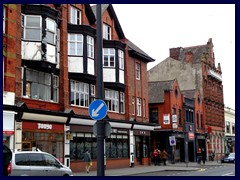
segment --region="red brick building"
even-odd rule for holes
[[[8,141],[12,149],[31,150],[37,148],[52,154],[74,171],[84,171],[83,153],[86,148],[90,150],[93,161],[92,170],[96,169],[96,138],[93,133],[93,126],[96,121],[92,120],[88,113],[88,108],[91,102],[97,98],[96,77],[97,62],[96,29],[96,8],[86,4],[10,4],[4,6],[5,17],[4,21],[5,29],[3,37],[4,73],[4,90],[6,96],[3,107],[6,113],[16,113],[16,116],[11,118],[12,123],[11,128],[14,133]],[[154,127],[149,122],[148,111],[147,74],[147,63],[154,60],[129,40],[125,36],[111,4],[102,6],[103,34],[103,65],[104,99],[108,107],[108,112],[106,120],[110,122],[112,129],[111,135],[105,140],[106,168],[127,167],[134,164],[149,164],[150,154],[150,131]],[[2,124],[7,124],[6,117]],[[6,95],[11,94],[11,98]]]
[[[224,103],[223,96],[222,73],[220,63],[215,67],[215,59],[213,49],[213,43],[211,37],[206,44],[202,45],[182,48],[183,47],[173,48],[170,49],[170,57],[169,57],[148,71],[148,75],[149,81],[162,81],[177,78],[181,91],[188,90],[197,89],[200,93],[203,100],[203,112],[204,129],[207,134],[207,141],[206,139],[208,153],[212,151],[219,155],[223,153],[224,143]]]

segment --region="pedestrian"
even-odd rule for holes
[[[92,163],[92,161],[91,156],[89,152],[88,153],[88,149],[87,148],[84,154],[84,157],[85,167],[88,174]]]
[[[157,164],[159,154],[158,153],[158,149],[156,148],[153,153],[152,155],[155,167]]]
[[[197,153],[197,163],[200,164],[201,164],[201,148],[198,148]]]
[[[163,161],[163,165],[166,165],[166,162],[168,158],[168,154],[165,149],[164,149],[161,156]]]
[[[210,160],[213,161],[214,161],[215,153],[212,151],[211,150],[210,156]]]
[[[203,164],[204,166],[205,164],[206,157],[206,153],[203,147],[201,153]]]

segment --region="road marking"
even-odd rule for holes
[[[202,169],[198,170],[198,172],[201,172],[207,170],[205,169]]]
[[[227,173],[220,176],[234,176],[234,172],[229,172],[231,173]]]

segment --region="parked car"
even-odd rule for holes
[[[3,175],[6,176],[8,175],[8,169],[7,171],[8,167],[8,166],[12,158],[12,152],[4,143],[3,146]]]
[[[228,153],[230,154],[226,154],[221,160],[222,163],[235,163],[235,153]]]
[[[18,152],[13,152],[12,156],[12,160],[8,166],[8,175],[11,176],[71,176],[73,175],[71,169],[64,165],[53,156],[50,154],[45,152],[39,151],[16,151]]]

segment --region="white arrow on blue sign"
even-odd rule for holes
[[[107,107],[106,103],[102,100],[96,100],[94,101],[90,104],[88,111],[89,111],[89,113],[90,117],[95,120],[101,120],[106,116],[107,112]]]

